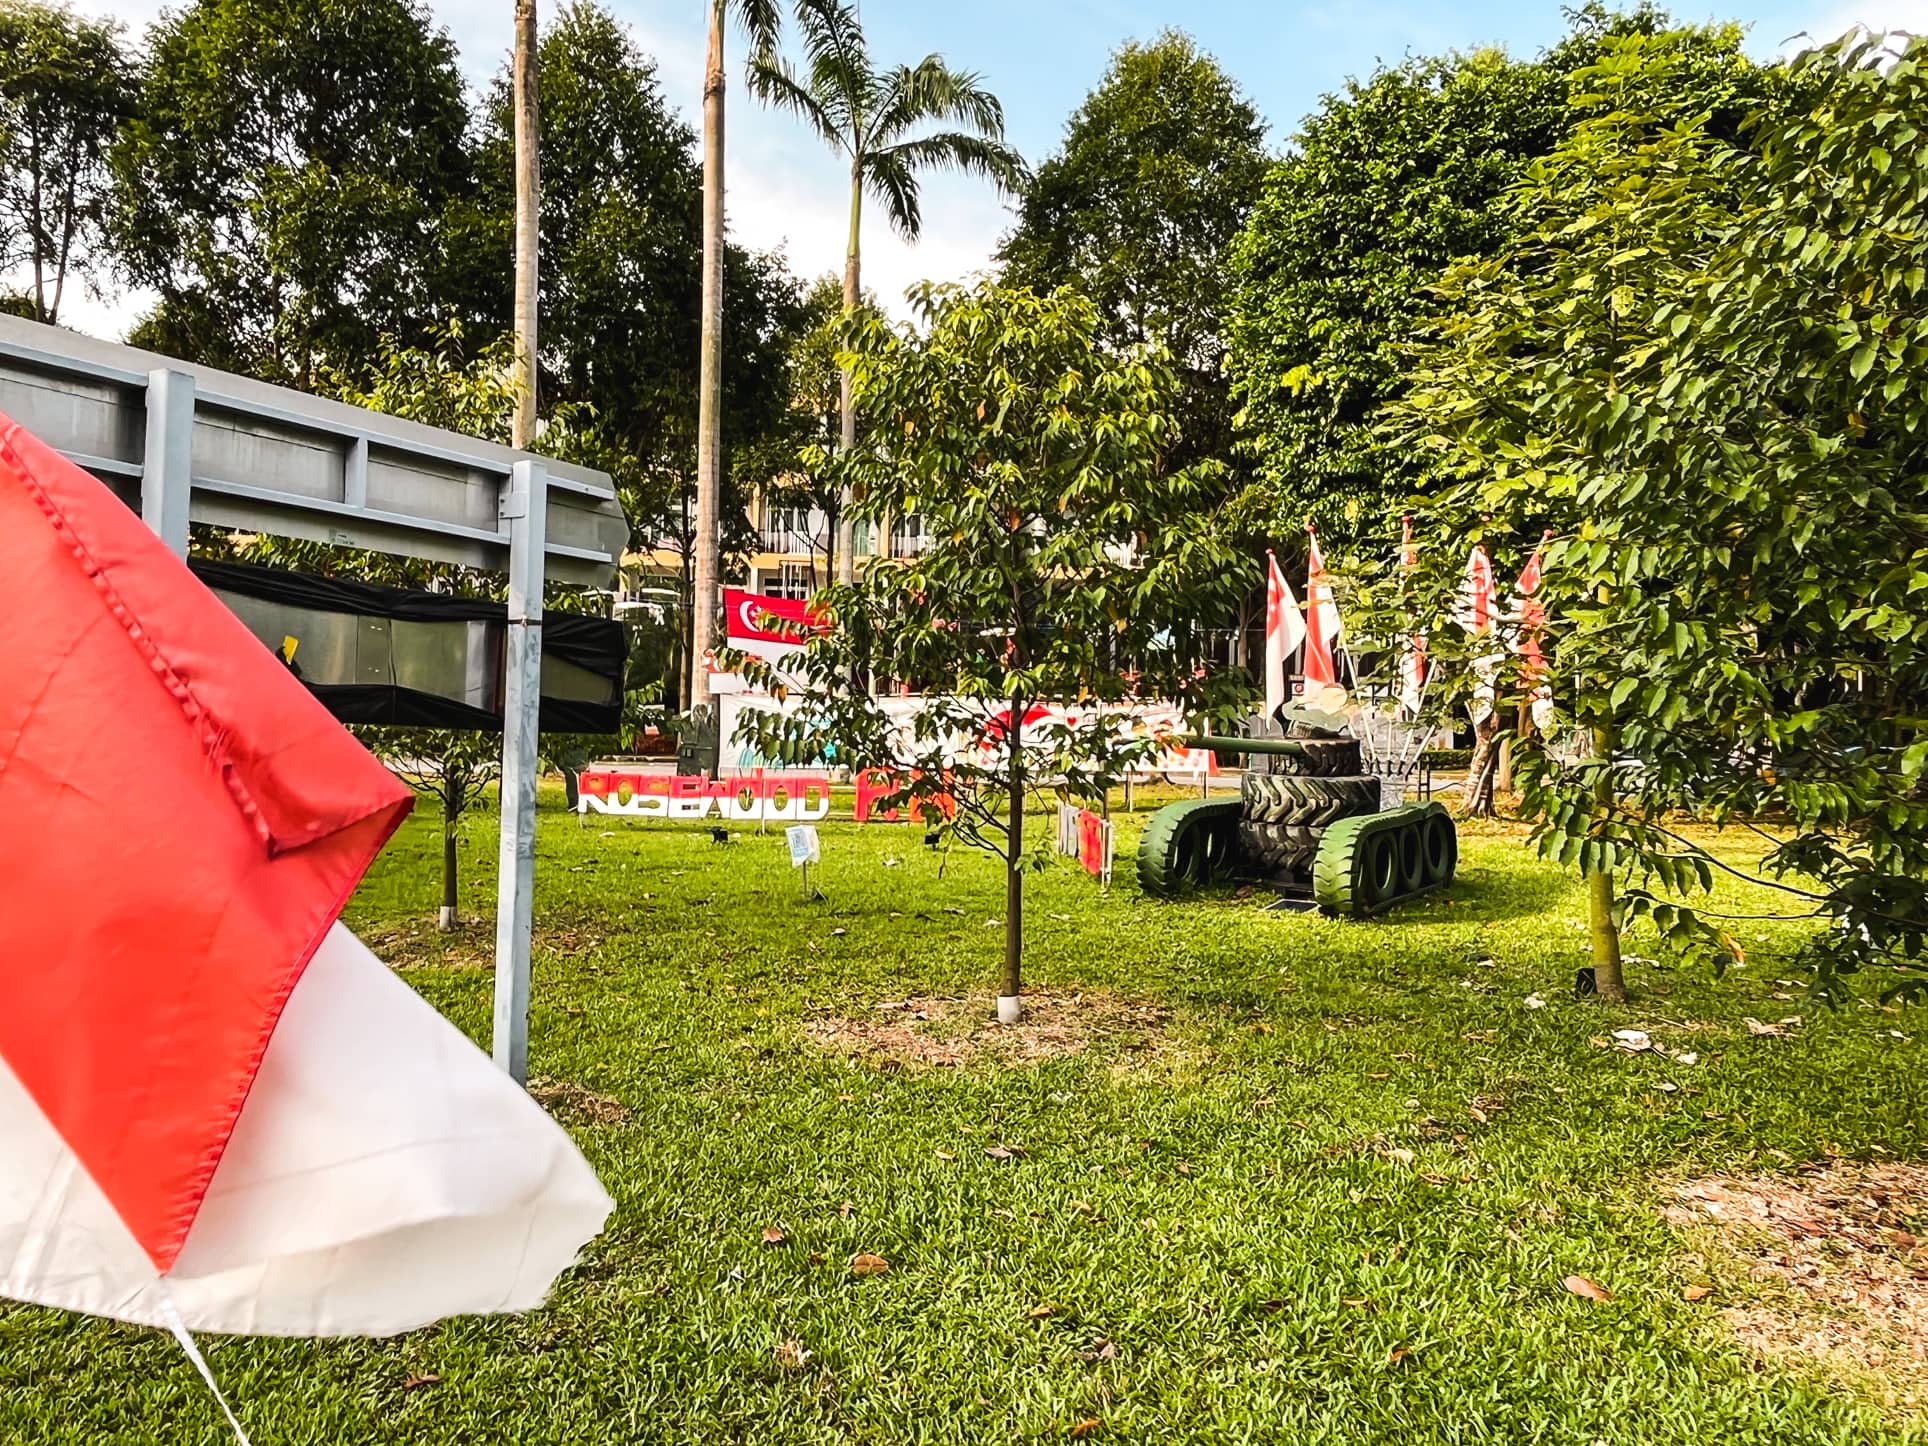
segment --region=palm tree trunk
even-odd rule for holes
[[[524,449],[534,442],[537,413],[537,349],[539,206],[540,185],[538,149],[539,130],[537,13],[535,0],[516,0],[514,15],[513,93],[515,148],[515,252],[514,331],[516,351],[516,398],[512,421],[512,445]]]
[[[724,209],[724,140],[726,79],[724,65],[725,0],[710,0],[708,43],[703,99],[704,149],[704,233],[694,574],[691,610],[692,624],[689,669],[691,707],[710,702],[708,671],[703,659],[713,646],[719,582],[720,520],[720,464]]]
[[[860,163],[854,163],[852,173],[849,230],[843,288],[843,309],[846,319],[855,314],[860,299],[860,240],[862,205],[862,179]],[[839,582],[848,585],[855,581],[854,524],[850,517],[851,496],[847,488],[840,499],[837,573]],[[856,433],[852,373],[846,368],[840,376],[840,446],[847,451],[855,447]]]

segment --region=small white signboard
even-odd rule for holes
[[[786,835],[792,868],[821,863],[821,850],[818,832],[814,826],[800,825],[786,828]]]

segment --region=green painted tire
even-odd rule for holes
[[[1158,810],[1148,822],[1139,844],[1136,870],[1141,889],[1150,896],[1177,898],[1228,874],[1238,853],[1238,828],[1241,806],[1237,800],[1197,800],[1179,802]]]
[[[1450,882],[1455,874],[1458,858],[1458,848],[1456,830],[1451,818],[1442,807],[1434,805],[1435,811],[1424,820],[1420,828],[1427,886],[1438,887]]]
[[[1313,900],[1327,913],[1350,918],[1366,918],[1449,882],[1457,856],[1457,845],[1450,818],[1437,802],[1404,806],[1381,813],[1341,820],[1325,831],[1313,868]],[[1407,886],[1416,866],[1422,879],[1417,888]]]

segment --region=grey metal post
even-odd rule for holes
[[[195,385],[193,375],[167,369],[150,370],[146,391],[146,426],[141,491],[142,519],[176,555],[185,558],[188,553]]]
[[[494,1061],[520,1083],[527,1079],[536,793],[547,490],[547,471],[540,461],[515,462],[502,501],[502,516],[509,526],[511,540],[508,597],[493,1043]]]

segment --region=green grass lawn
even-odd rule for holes
[[[1923,1154],[1923,1060],[1914,1017],[1864,1005],[1829,1014],[1782,983],[1795,935],[1736,925],[1750,958],[1726,979],[1632,964],[1638,1002],[1619,1009],[1571,997],[1585,949],[1582,891],[1500,826],[1466,836],[1462,877],[1449,892],[1371,924],[1262,912],[1263,896],[1172,905],[1141,898],[1125,866],[1111,894],[1062,864],[1031,881],[1028,959],[1033,986],[1121,1002],[1080,1053],[1035,1061],[904,1067],[819,1046],[807,1031],[909,996],[964,997],[989,1014],[1004,883],[993,861],[954,853],[943,878],[915,826],[824,825],[823,903],[802,902],[778,832],[717,847],[701,827],[572,818],[548,798],[539,840],[533,1072],[582,1090],[558,1107],[619,1203],[611,1225],[540,1313],[463,1321],[383,1342],[207,1342],[255,1443],[995,1442],[1043,1441],[1652,1443],[1909,1441],[1923,1434],[1905,1412],[1872,1404],[1877,1382],[1810,1364],[1764,1365],[1733,1339],[1721,1311],[1769,1289],[1659,1218],[1668,1182],[1713,1171],[1783,1170],[1825,1158],[1918,1160]],[[219,1443],[229,1438],[189,1366],[165,1336],[32,1310],[0,1310],[0,1440]],[[431,932],[440,844],[434,819],[411,821],[356,897],[347,917],[458,1025],[487,1040],[494,817],[482,814],[465,826],[466,899],[483,922],[446,941]],[[1693,1067],[1592,1042],[1623,1026],[1700,1057]],[[1797,1015],[1786,1037],[1755,1037],[1741,1021]],[[1569,1274],[1597,1281],[1615,1298],[1595,1303],[1561,1288]],[[887,1259],[887,1274],[853,1277],[858,1252]]]

